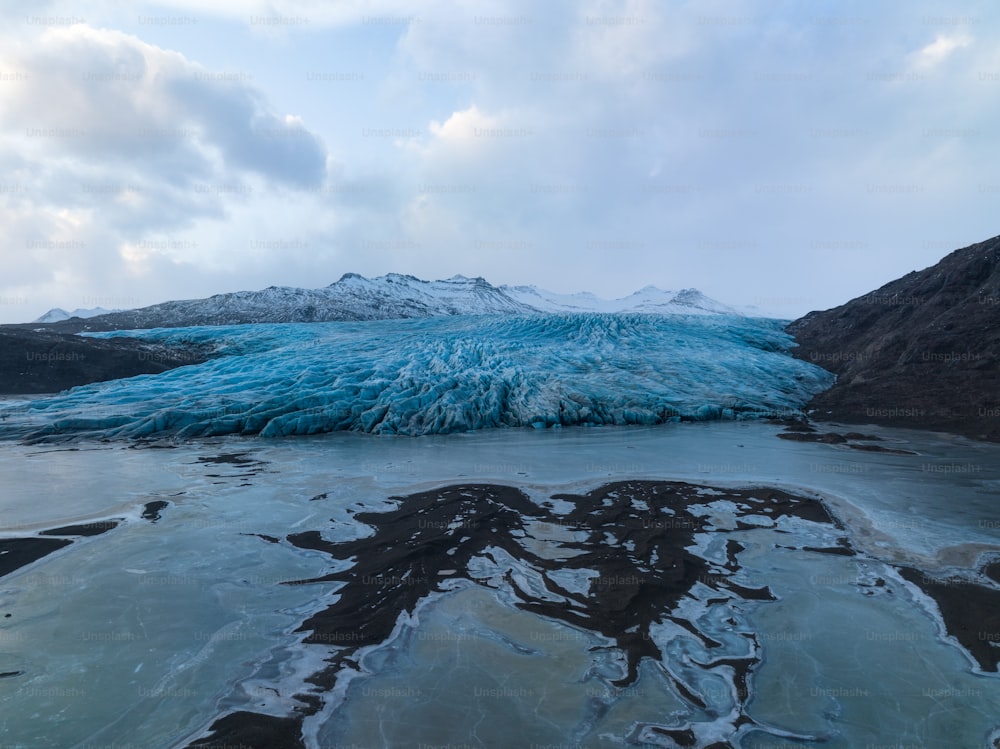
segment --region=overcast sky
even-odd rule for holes
[[[0,322],[30,321],[52,307],[128,307],[272,285],[323,287],[349,271],[371,276],[395,271],[433,280],[458,274],[618,298],[650,283],[665,289],[695,287],[727,304],[759,306],[785,318],[835,306],[961,247],[999,234],[1000,9],[995,2],[801,2],[721,0],[515,0],[471,2],[440,0],[165,0],[161,3],[3,0],[0,18]]]

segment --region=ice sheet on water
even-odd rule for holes
[[[349,430],[383,434],[421,435],[496,427],[622,424],[649,424],[682,419],[706,420],[782,414],[799,409],[813,394],[832,384],[832,376],[820,368],[788,356],[791,340],[778,321],[719,316],[708,317],[613,314],[583,314],[516,317],[483,316],[344,323],[278,324],[150,330],[134,334],[166,343],[214,343],[222,355],[214,360],[165,372],[76,388],[63,394],[0,409],[0,437],[42,439],[71,434],[102,438],[135,438],[163,435],[194,437],[227,434],[258,434],[269,437]]]

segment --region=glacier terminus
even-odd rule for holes
[[[555,427],[573,425],[642,424],[797,415],[811,396],[832,384],[832,375],[819,367],[787,355],[792,342],[779,321],[722,314],[553,313],[524,315],[464,315],[385,321],[263,324],[130,331],[129,335],[166,344],[212,344],[218,354],[210,360],[158,374],[78,387],[64,393],[9,405],[0,411],[0,437],[38,441],[76,435],[97,438],[199,437],[232,434],[272,437],[348,430],[379,434],[424,435],[503,427]],[[114,337],[120,332],[92,333]]]

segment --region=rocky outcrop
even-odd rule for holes
[[[953,252],[934,266],[908,274],[872,292],[833,309],[810,313],[787,326],[799,345],[793,354],[838,375],[837,383],[808,404],[815,418],[851,423],[868,423],[954,432],[977,439],[1000,440],[1000,236]]]
[[[29,326],[5,326],[0,329],[0,394],[31,394],[52,393],[89,383],[162,372],[176,367],[205,361],[213,354],[206,346],[175,347],[123,337],[100,339],[33,329]]]

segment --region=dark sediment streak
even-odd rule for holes
[[[900,455],[916,455],[917,453],[907,450],[886,447],[881,445],[865,444],[872,441],[881,441],[881,438],[856,432],[842,434],[835,432],[818,433],[811,426],[786,425],[787,431],[776,435],[778,438],[790,441],[819,443],[835,445],[842,445],[860,451],[884,453]],[[853,441],[862,439],[862,443]]]
[[[986,565],[983,570],[983,574],[990,578],[996,582],[1000,583],[1000,560]]]
[[[812,552],[845,556],[855,556],[856,552],[852,549],[843,546],[833,547],[817,547],[803,546],[803,550]]]
[[[154,523],[161,519],[160,511],[166,508],[169,504],[168,502],[161,500],[157,500],[145,504],[141,517]]]
[[[225,479],[233,478],[246,480],[256,476],[266,467],[267,462],[251,457],[249,452],[240,452],[236,453],[224,453],[214,456],[200,457],[194,462],[201,465],[215,465],[232,466],[241,471],[240,473],[205,473],[206,477]],[[244,486],[250,484],[244,482]]]
[[[977,584],[970,580],[934,579],[915,569],[903,567],[899,571],[903,578],[916,585],[936,602],[949,634],[955,637],[985,672],[997,672],[1000,661],[1000,649],[991,643],[1000,643],[1000,590]]]
[[[306,749],[301,737],[301,719],[276,717],[241,711],[229,714],[212,725],[212,734],[204,739],[190,744],[188,749],[213,749],[221,747],[248,749],[255,747],[266,747],[270,749]]]
[[[879,445],[857,444],[846,445],[852,449],[862,451],[883,453],[899,455],[916,455],[917,453],[912,451],[894,448],[890,448]]]
[[[90,537],[104,534],[118,527],[121,519],[108,519],[60,527],[43,530],[36,536],[0,539],[0,577],[7,575],[52,553],[74,543],[70,538],[52,538],[56,537]]]
[[[120,522],[113,520],[104,520],[83,524],[67,526],[43,531],[39,535],[48,536],[82,536],[86,537],[100,535],[109,531],[117,527]]]
[[[69,539],[27,538],[18,538],[0,539],[0,577],[4,576],[45,556],[72,543]]]
[[[401,612],[411,611],[422,598],[439,589],[438,582],[444,580],[441,570],[456,569],[461,577],[471,557],[483,554],[487,546],[498,546],[517,558],[527,557],[532,564],[546,565],[547,561],[525,551],[512,536],[511,530],[523,530],[524,519],[541,511],[520,490],[506,486],[460,485],[405,497],[397,509],[386,513],[359,513],[355,519],[378,528],[374,538],[342,543],[327,542],[315,531],[288,536],[288,540],[297,547],[325,552],[335,559],[358,558],[352,569],[301,583],[321,581],[346,581],[338,602],[304,622],[299,631],[311,631],[305,642],[350,646],[349,652],[387,640]],[[335,673],[350,655],[345,654],[314,681],[321,686],[332,686]],[[463,544],[449,526],[457,521],[462,534],[471,537]]]
[[[280,539],[276,537],[267,534],[257,533],[244,533],[243,535],[252,536],[257,537],[267,542],[272,544],[276,544],[280,543]]]
[[[778,434],[777,436],[781,439],[803,442],[814,442],[830,444],[843,444],[848,441],[844,436],[833,432],[825,433],[811,432],[805,432],[797,430]]]
[[[701,631],[697,625],[673,613],[680,601],[699,583],[719,592],[718,602],[739,599],[773,600],[768,588],[746,588],[729,579],[739,570],[737,555],[744,548],[736,541],[727,542],[727,562],[720,566],[689,551],[697,534],[717,531],[706,517],[690,511],[693,507],[727,499],[742,508],[737,515],[765,513],[771,520],[787,515],[827,525],[834,522],[820,502],[771,489],[717,489],[707,493],[700,487],[678,482],[627,481],[605,485],[584,495],[558,494],[552,498],[569,502],[573,509],[564,516],[538,505],[515,487],[477,484],[450,486],[395,499],[400,503],[393,511],[357,513],[356,518],[374,528],[374,536],[346,542],[327,541],[317,530],[287,536],[297,548],[319,551],[339,561],[351,560],[354,566],[316,578],[288,583],[343,582],[334,603],[305,620],[298,631],[307,633],[304,643],[331,646],[327,666],[307,679],[314,689],[310,694],[297,695],[297,712],[282,718],[245,712],[224,716],[213,724],[210,735],[189,746],[201,749],[217,749],[238,740],[248,747],[298,746],[294,743],[268,744],[235,732],[248,720],[290,743],[304,718],[322,709],[323,695],[336,685],[342,668],[360,669],[358,650],[388,641],[402,613],[413,611],[421,600],[442,589],[441,582],[458,577],[489,588],[502,587],[512,593],[519,608],[610,638],[625,657],[625,673],[610,683],[619,688],[635,683],[642,658],[663,658],[649,630],[654,623],[670,621],[688,630],[709,649],[721,646]],[[491,550],[498,549],[539,574],[547,592],[543,597],[522,588],[508,571],[502,579],[477,579],[468,572],[472,558],[484,558],[500,563]],[[750,674],[758,662],[757,638],[747,633],[749,656],[721,658],[700,667],[729,666],[740,704],[731,729],[755,722],[744,712]],[[541,556],[520,539],[553,539],[538,530],[541,523],[559,526],[574,538],[552,544],[568,553]],[[595,570],[586,595],[563,588],[548,572],[568,569]],[[697,746],[697,726],[649,726],[683,746]],[[695,707],[704,707],[707,701],[689,685],[675,679],[675,689]]]

